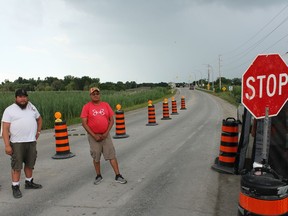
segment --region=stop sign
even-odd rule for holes
[[[269,109],[269,117],[276,116],[280,111],[287,101],[288,97],[288,68],[282,58],[277,54],[272,54],[268,55],[258,55],[251,65],[243,75],[242,78],[242,104],[252,113],[255,118],[259,119],[265,117],[265,112],[267,106]]]

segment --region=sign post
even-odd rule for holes
[[[256,119],[260,119],[264,118],[263,145],[263,149],[262,154],[263,158],[263,162],[266,163],[267,157],[267,149],[268,129],[268,125],[269,117],[277,116],[280,111],[287,101],[288,99],[288,68],[286,64],[281,57],[277,54],[270,54],[268,55],[258,55],[251,65],[243,75],[242,78],[242,103],[252,114]]]
[[[267,156],[268,140],[268,130],[269,114],[269,109],[267,106],[266,108],[264,121],[263,134],[263,142],[262,155],[262,159],[263,159],[262,163],[265,164],[267,163]]]

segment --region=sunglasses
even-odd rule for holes
[[[94,92],[89,95],[93,95],[92,96],[100,95],[100,92]]]

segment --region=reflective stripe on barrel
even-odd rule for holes
[[[288,197],[284,198],[280,198],[277,200],[267,200],[259,199],[248,196],[241,192],[240,191],[239,200],[239,206],[250,213],[253,213],[259,215],[269,215],[274,216],[287,215],[288,211]]]

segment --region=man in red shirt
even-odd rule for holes
[[[81,115],[82,121],[82,125],[88,133],[88,141],[90,145],[90,153],[93,159],[93,163],[96,171],[96,176],[94,184],[99,184],[103,179],[101,174],[100,163],[102,153],[105,160],[109,160],[112,167],[115,173],[115,181],[123,184],[127,184],[127,180],[123,178],[119,171],[118,163],[116,157],[115,149],[110,135],[110,131],[113,126],[114,122],[114,113],[112,109],[108,103],[100,100],[100,92],[99,88],[94,87],[90,89],[90,95],[91,101],[84,105],[82,109]]]

